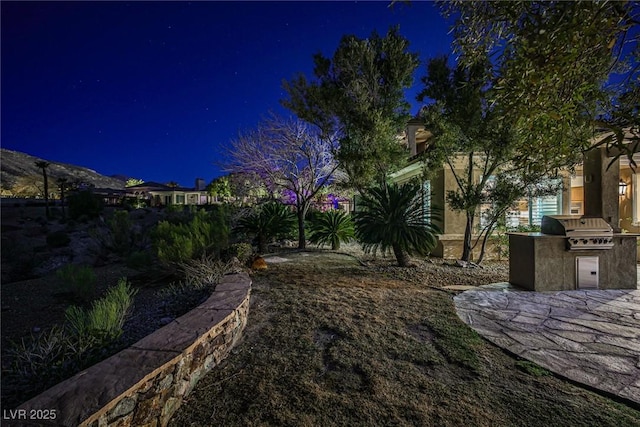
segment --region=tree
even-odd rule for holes
[[[331,60],[318,53],[314,57],[314,80],[309,81],[304,75],[299,75],[291,81],[282,84],[289,97],[281,102],[299,117],[317,126],[326,134],[338,134],[340,142],[336,157],[348,175],[350,183],[361,191],[372,185],[383,183],[387,175],[400,165],[405,159],[405,154],[397,139],[397,135],[401,133],[410,117],[409,106],[404,97],[404,90],[410,87],[413,81],[413,74],[419,63],[417,55],[407,51],[409,42],[398,33],[398,28],[391,28],[383,38],[374,31],[369,38],[360,39],[352,35],[344,36]]]
[[[338,177],[338,165],[333,156],[336,142],[335,138],[321,134],[303,121],[283,118],[274,115],[262,122],[257,129],[241,135],[231,143],[226,169],[233,172],[246,174],[257,177],[271,192],[278,190],[290,192],[293,198],[292,203],[295,207],[298,220],[298,247],[302,249],[306,247],[304,219],[313,198],[323,187]]]
[[[138,185],[144,184],[145,181],[141,179],[132,178],[128,178],[125,183],[125,187],[130,187]]]
[[[69,186],[68,179],[65,177],[61,177],[57,179],[58,188],[60,192],[60,196],[62,213],[63,218],[66,218],[65,203],[65,191],[68,190]]]
[[[457,0],[442,3],[444,15],[457,17],[453,28],[455,48],[462,62],[469,65],[486,56],[492,58],[494,77],[490,103],[502,104],[502,113],[526,143],[519,155],[519,161],[526,164],[529,156],[544,152],[548,158],[567,156],[572,152],[590,149],[590,140],[594,133],[603,127],[612,131],[615,136],[602,141],[610,148],[615,147],[630,157],[640,143],[640,132],[638,78],[638,33],[629,31],[638,24],[638,7],[632,2],[597,2],[587,1],[555,2],[522,0],[507,2],[469,2]],[[626,73],[618,85],[612,84],[609,78],[615,72]],[[631,136],[625,140],[622,128],[627,128]],[[625,145],[631,139],[632,145]]]
[[[211,181],[208,185],[206,189],[210,196],[214,197],[215,201],[218,201],[218,198],[222,198],[223,200],[232,196],[231,188],[229,178],[228,176],[223,176],[215,179]]]
[[[510,123],[506,121],[501,104],[488,102],[493,90],[490,65],[487,59],[468,66],[460,62],[454,70],[449,67],[447,56],[429,60],[426,75],[422,80],[426,88],[417,96],[420,101],[429,99],[433,102],[422,110],[427,128],[434,134],[423,157],[427,174],[432,174],[443,166],[451,171],[457,187],[446,194],[447,203],[454,210],[464,213],[466,222],[461,260],[469,262],[472,249],[481,241],[481,253],[478,261],[482,260],[487,237],[491,234],[498,221],[515,202],[526,194],[541,196],[559,188],[539,185],[559,168],[577,163],[580,159],[579,152],[572,152],[572,156],[547,158],[546,153],[530,153],[526,163],[519,161],[519,157],[526,148],[527,140],[522,138]],[[480,231],[474,245],[472,238],[480,205],[492,205],[486,213],[486,224]]]
[[[419,183],[410,182],[402,185],[392,184],[373,188],[363,195],[360,204],[361,209],[355,213],[356,236],[361,241],[366,252],[375,252],[379,249],[383,252],[388,252],[392,250],[400,267],[405,267],[409,265],[409,255],[415,254],[426,255],[434,248],[437,242],[436,233],[441,232],[431,221],[427,221],[427,217],[433,217],[435,213],[426,211],[421,199]]]
[[[46,161],[36,161],[35,164],[37,167],[42,169],[43,178],[44,186],[44,194],[45,206],[46,218],[48,219],[50,218],[49,203],[48,180],[47,169],[50,165],[50,163]]]

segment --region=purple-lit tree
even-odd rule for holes
[[[327,185],[339,178],[338,164],[333,155],[337,148],[337,137],[322,135],[312,126],[300,120],[283,118],[273,115],[258,125],[256,129],[243,134],[231,142],[226,169],[231,172],[242,173],[257,177],[267,188],[270,192],[279,192],[286,196],[291,204],[295,206],[298,222],[298,248],[305,248],[306,244],[304,218],[315,195]]]

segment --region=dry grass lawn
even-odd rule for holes
[[[640,426],[639,411],[557,378],[534,365],[517,360],[481,338],[456,317],[451,293],[431,288],[418,281],[399,280],[391,270],[361,266],[353,257],[329,253],[301,253],[283,255],[291,261],[270,265],[268,270],[255,275],[250,316],[244,339],[224,363],[201,380],[170,423],[174,426],[264,426],[519,426]]]

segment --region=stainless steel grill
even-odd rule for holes
[[[613,238],[613,229],[603,218],[590,218],[571,216],[543,216],[541,224],[541,231],[543,234],[562,235],[567,237],[567,250],[581,250],[610,249],[614,247]]]

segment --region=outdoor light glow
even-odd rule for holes
[[[619,195],[621,196],[625,196],[626,194],[627,184],[621,179],[619,183]]]

